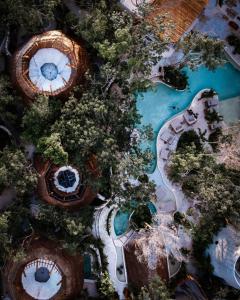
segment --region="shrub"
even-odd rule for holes
[[[131,222],[135,224],[138,229],[143,228],[145,227],[145,223],[151,224],[152,222],[152,216],[150,211],[147,205],[139,205],[135,210],[131,218]]]
[[[229,45],[234,47],[233,54],[240,54],[240,40],[237,36],[233,35],[229,35],[227,38],[227,43],[228,41]]]
[[[174,67],[170,66],[164,68],[164,78],[162,78],[163,81],[168,84],[172,86],[177,89],[182,90],[186,89],[188,82],[188,78],[186,74],[178,69]]]
[[[202,149],[202,145],[200,141],[200,139],[197,133],[193,130],[190,130],[183,133],[182,134],[179,139],[177,146],[177,151],[182,150],[183,150],[188,146],[194,144],[196,148],[197,151],[201,151]]]

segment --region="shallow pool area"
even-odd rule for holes
[[[221,101],[238,96],[240,95],[240,72],[229,63],[228,63],[223,66],[219,67],[214,71],[210,71],[203,66],[199,67],[197,70],[193,71],[188,68],[184,69],[189,79],[189,87],[184,91],[177,91],[162,84],[158,84],[154,89],[138,95],[137,102],[137,107],[139,112],[142,116],[141,124],[146,125],[151,124],[154,132],[154,139],[148,145],[147,143],[143,145],[144,148],[149,147],[156,157],[156,138],[159,130],[163,125],[164,123],[175,115],[188,107],[196,94],[202,89],[207,88],[213,88],[219,95]],[[156,166],[156,159],[154,159],[149,173],[153,172]]]
[[[129,212],[124,212],[120,210],[118,210],[114,218],[114,231],[116,235],[116,236],[120,236],[126,232],[128,228],[129,224],[129,220],[130,214]]]
[[[115,235],[118,237],[122,235],[128,230],[130,217],[133,212],[133,209],[132,212],[130,213],[131,212],[127,212],[119,210],[118,210],[114,218],[114,220],[113,222]],[[147,204],[147,206],[151,214],[153,215],[157,213],[157,210],[154,204],[150,201]],[[135,206],[136,208],[136,203],[134,206],[134,200],[132,200],[133,206],[132,204],[133,208]]]
[[[147,205],[151,214],[154,215],[157,213],[157,210],[155,206],[152,202],[148,202],[148,204]]]

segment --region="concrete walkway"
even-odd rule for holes
[[[125,277],[125,282],[120,281],[117,276],[117,257],[118,253],[117,253],[113,238],[109,236],[106,227],[107,218],[109,213],[112,208],[104,207],[101,211],[97,211],[94,218],[93,229],[92,228],[93,234],[94,236],[100,238],[104,244],[104,254],[106,255],[108,262],[108,269],[109,275],[112,281],[113,285],[115,289],[119,295],[120,299],[125,299],[123,293],[124,289],[127,285],[127,277],[126,279]],[[120,244],[116,245],[121,248],[121,244],[119,245]],[[124,271],[126,277],[126,268]],[[124,266],[125,268],[125,263]]]
[[[159,170],[162,177],[164,183],[168,188],[172,190],[173,193],[176,200],[176,210],[185,213],[191,205],[191,199],[187,199],[187,198],[182,191],[181,187],[169,180],[166,171],[166,167],[168,160],[163,159],[159,157],[160,152],[164,149],[170,151],[170,153],[175,151],[177,146],[178,141],[181,135],[184,131],[188,131],[194,129],[198,134],[198,127],[202,133],[206,130],[205,138],[208,139],[210,132],[207,122],[204,115],[205,103],[204,99],[198,101],[202,93],[203,92],[209,90],[207,89],[200,91],[194,98],[188,109],[190,109],[196,114],[197,112],[198,116],[197,120],[193,125],[188,125],[186,121],[185,122],[183,116],[185,111],[175,116],[167,122],[165,124],[160,130],[158,134],[157,141],[157,166]],[[174,139],[171,145],[165,142],[161,138],[161,134],[166,130],[171,131],[174,135]],[[175,133],[171,128],[171,123],[175,122],[178,121],[182,123],[183,129],[180,133]]]

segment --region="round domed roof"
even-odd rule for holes
[[[75,191],[80,183],[80,180],[78,171],[70,166],[64,166],[60,168],[57,171],[54,175],[54,182],[57,189],[63,192],[67,193],[71,193]]]
[[[21,277],[22,285],[26,293],[35,299],[50,299],[57,294],[61,287],[62,276],[61,272],[57,266],[53,261],[46,259],[37,259],[30,262],[25,266]]]
[[[35,276],[35,280],[39,282],[47,282],[50,278],[50,270],[49,272],[48,268],[44,267],[40,267],[36,269]]]
[[[82,77],[87,69],[87,58],[86,51],[81,46],[65,36],[61,31],[50,31],[32,38],[14,55],[12,72],[15,83],[28,98],[33,99],[37,94],[41,93],[54,96],[70,90],[74,85],[78,79]]]

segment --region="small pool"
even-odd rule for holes
[[[89,254],[84,254],[83,260],[84,278],[86,279],[90,279],[92,278],[91,265],[91,258]]]
[[[188,89],[182,92],[172,89],[162,84],[157,85],[154,90],[150,90],[142,94],[139,94],[137,98],[137,107],[139,112],[142,116],[141,124],[146,125],[151,124],[154,132],[154,140],[148,144],[144,144],[142,148],[150,147],[156,158],[156,138],[160,128],[162,127],[164,123],[176,114],[187,108],[196,94],[202,89],[207,88],[212,88],[218,92],[221,101],[240,95],[240,72],[233,67],[229,62],[223,66],[218,68],[214,71],[210,71],[203,66],[199,67],[196,71],[192,71],[188,68],[184,69],[189,79],[189,85]],[[156,166],[156,159],[154,159],[151,168],[148,172],[152,173]]]
[[[152,202],[148,202],[148,204],[147,205],[152,215],[155,215],[157,212],[157,210],[155,206]]]
[[[114,229],[116,236],[120,236],[126,232],[129,226],[129,222],[130,214],[129,212],[124,212],[120,210],[119,209],[114,218]],[[147,204],[148,207],[152,215],[153,215],[157,213],[157,210],[154,204],[150,201]],[[134,203],[134,200],[131,201]]]
[[[114,229],[116,236],[119,236],[123,234],[127,231],[129,225],[129,221],[130,213],[128,212],[124,212],[120,210],[118,210],[114,218]]]

